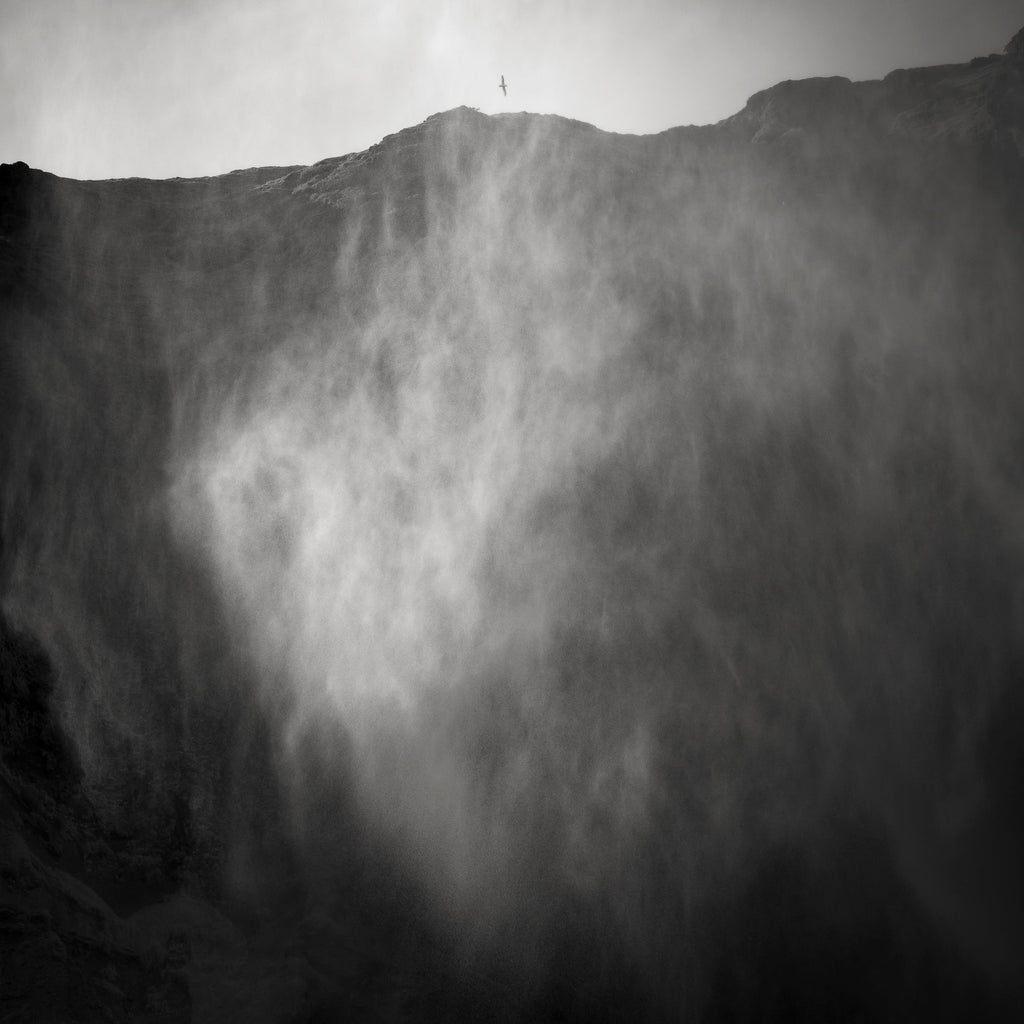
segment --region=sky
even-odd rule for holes
[[[305,164],[362,149],[438,111],[466,104],[491,114],[503,110],[562,114],[614,132],[645,134],[684,124],[711,124],[741,109],[750,94],[785,79],[838,74],[857,80],[881,77],[893,68],[957,62],[1001,50],[1024,22],[1022,0],[364,0],[0,0],[0,162],[22,161],[70,178],[201,176],[251,166]],[[505,98],[497,87],[501,74],[510,85]]]

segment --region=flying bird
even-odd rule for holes
[[[502,74],[499,86],[503,93],[503,95],[507,97],[507,85],[504,79],[504,77]]]

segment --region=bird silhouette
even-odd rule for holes
[[[507,97],[507,85],[504,79],[504,77],[502,74],[499,86],[503,93],[503,95]]]

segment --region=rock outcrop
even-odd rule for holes
[[[757,143],[809,135],[835,138],[841,134],[859,145],[871,145],[873,135],[890,134],[925,141],[942,141],[971,146],[986,145],[1024,156],[1024,79],[1021,74],[1019,33],[1007,46],[1005,54],[977,58],[966,64],[894,70],[881,81],[852,82],[843,78],[823,78],[784,82],[752,96],[743,111],[721,123]]]

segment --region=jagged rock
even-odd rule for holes
[[[1005,48],[1005,53],[1017,64],[1024,62],[1024,28],[1022,28],[1010,41]]]
[[[1020,156],[1024,127],[1024,83],[1019,70],[1020,33],[1006,47],[1006,56],[994,55],[977,58],[966,64],[895,70],[879,82],[853,82],[840,78],[815,78],[781,83],[752,96],[744,109],[721,124],[746,138],[759,143],[819,136],[835,138],[841,135],[856,145],[871,145],[864,132],[884,132],[924,141],[1004,147]]]
[[[749,98],[745,110],[722,123],[740,129],[755,143],[771,142],[784,138],[790,132],[847,134],[860,127],[863,111],[850,80],[842,77],[831,77],[782,82]]]
[[[168,963],[168,949],[158,940],[127,925],[87,887],[65,872],[45,865],[28,847],[24,839],[5,822],[0,827],[0,952],[4,964],[0,977],[0,999],[7,1013],[16,1006],[18,1014],[29,1019],[89,1022],[94,1020],[164,1022],[192,1020],[189,991],[181,973]]]

